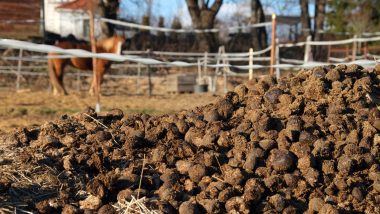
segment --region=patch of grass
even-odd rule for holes
[[[32,111],[33,113],[42,115],[46,115],[63,114],[72,114],[80,111],[80,109],[74,108],[56,108],[44,107],[40,107],[38,108],[34,108]]]
[[[38,107],[40,108],[35,108],[31,111],[36,114],[49,115],[56,114],[57,112],[57,110],[52,108],[46,107]]]
[[[20,116],[27,115],[28,113],[28,109],[24,107],[19,107],[13,108],[15,107],[1,107],[0,110],[0,116]]]
[[[80,112],[84,109],[74,108],[61,108],[63,109],[58,109],[58,112],[62,113],[73,114],[79,112]]]

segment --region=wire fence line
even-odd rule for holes
[[[198,78],[206,76],[206,69],[215,69],[214,77],[222,75],[225,77],[230,76],[251,76],[252,70],[257,69],[263,69],[276,68],[276,77],[280,77],[280,69],[310,68],[316,66],[320,66],[345,62],[349,64],[358,64],[364,66],[373,66],[380,62],[378,55],[369,54],[360,56],[356,56],[356,51],[353,50],[353,57],[347,57],[341,58],[333,57],[329,57],[329,62],[314,62],[310,56],[311,52],[311,46],[328,46],[353,44],[353,49],[357,43],[380,41],[380,37],[364,38],[359,38],[355,36],[354,38],[337,41],[311,41],[310,36],[305,42],[280,44],[277,41],[275,44],[277,52],[275,64],[268,64],[271,58],[264,55],[272,51],[271,46],[262,50],[254,52],[251,48],[249,52],[235,53],[228,53],[224,51],[224,47],[219,49],[217,53],[168,52],[160,51],[126,51],[121,55],[109,53],[93,53],[85,50],[75,49],[62,49],[55,46],[47,45],[9,39],[0,39],[0,48],[20,49],[20,56],[5,56],[1,57],[2,60],[11,61],[18,61],[18,65],[9,67],[5,66],[0,67],[0,73],[17,74],[17,89],[22,75],[42,75],[24,69],[33,69],[40,68],[44,65],[39,65],[35,67],[31,66],[26,67],[22,66],[22,62],[27,62],[46,63],[49,58],[68,58],[77,57],[90,58],[94,57],[121,63],[126,62],[130,62],[127,64],[113,64],[114,68],[122,68],[133,67],[139,70],[137,78],[140,78],[142,67],[198,67]],[[279,54],[279,49],[282,48],[305,46],[304,60],[282,58]],[[23,56],[21,51],[28,51],[41,53],[43,55]],[[106,75],[106,77],[113,78],[132,78],[132,75]],[[90,76],[92,74],[78,73],[77,78]],[[166,60],[165,57],[177,57],[182,60]],[[250,72],[239,72],[231,69],[245,70]],[[59,55],[45,55],[48,53],[55,53]],[[261,62],[265,64],[255,64],[252,62]],[[240,64],[233,64],[230,62],[240,62]],[[368,60],[367,57],[373,57],[373,60]],[[240,65],[246,63],[248,61],[248,65]]]
[[[109,74],[105,74],[104,76],[105,78],[118,79],[133,79],[142,78],[135,75],[121,75]],[[50,75],[46,72],[34,72],[26,71],[22,71],[19,73],[23,75],[38,76],[47,76]],[[67,72],[66,75],[73,76],[88,77],[92,77],[92,74],[88,73],[76,72],[75,73],[71,72]],[[14,74],[14,72],[0,69],[0,73],[7,74]],[[153,76],[152,79],[157,79],[158,77]]]
[[[116,25],[118,25],[136,29],[144,30],[151,30],[167,32],[182,33],[187,33],[195,31],[191,29],[177,29],[161,27],[156,27],[145,25],[119,20],[109,19],[100,17],[96,17],[98,20]],[[42,23],[45,21],[42,19],[9,19],[5,20],[0,20],[0,23],[6,24],[19,23]],[[236,30],[249,28],[262,27],[270,26],[270,22],[263,22],[265,23],[260,23],[242,26],[234,26],[227,28],[223,29],[229,29]],[[332,34],[352,36],[355,33],[345,32],[331,32],[324,30],[319,30],[318,33],[328,33]],[[361,32],[360,35],[369,37],[374,36],[380,36],[380,32]],[[217,32],[221,29],[216,28],[214,29],[194,29],[198,32],[201,32],[203,30],[207,30],[204,32]],[[87,19],[89,18],[71,18],[75,21],[80,20]],[[55,19],[49,19],[48,22],[53,22]],[[279,23],[282,24],[284,23]]]
[[[160,27],[156,27],[127,22],[123,21],[110,19],[106,18],[100,18],[98,17],[99,20],[103,22],[110,23],[116,25],[138,29],[143,30],[151,30],[163,32],[185,33],[193,33],[191,32],[198,33],[216,33],[221,31],[221,29],[219,28],[205,29],[177,29]],[[263,22],[265,23],[252,24],[244,26],[237,26],[222,28],[225,30],[238,30],[250,28],[255,28],[262,27],[271,26],[271,22]]]
[[[3,47],[24,50],[26,50],[43,53],[53,53],[62,54],[64,55],[50,56],[41,56],[23,57],[21,60],[26,61],[26,60],[41,62],[45,61],[49,58],[66,58],[77,57],[90,58],[94,57],[117,62],[125,62],[140,63],[146,65],[167,65],[176,67],[185,67],[198,65],[195,63],[191,63],[184,61],[162,61],[157,59],[136,55],[120,55],[109,53],[93,53],[85,50],[77,49],[64,49],[49,45],[43,44],[37,44],[23,41],[8,39],[0,39],[0,46]],[[263,50],[254,52],[236,53],[223,53],[222,57],[220,53],[189,53],[165,52],[151,52],[152,55],[183,56],[194,56],[203,57],[207,54],[208,58],[212,57],[216,58],[221,57],[227,60],[234,61],[248,61],[242,59],[245,57],[260,55],[270,51],[270,47]],[[373,38],[355,38],[337,41],[309,41],[303,42],[305,46],[316,45],[339,45],[359,42],[380,41],[380,37],[375,37]],[[300,46],[300,42],[295,44],[278,44],[279,47],[285,47]],[[9,60],[20,60],[20,58],[18,57],[2,57],[2,59]],[[269,59],[265,57],[258,57],[255,61],[266,61]],[[229,67],[246,68],[246,66],[232,65]],[[210,64],[209,67],[222,66],[220,65]],[[147,53],[146,51],[138,53]],[[257,66],[253,66],[254,69]]]

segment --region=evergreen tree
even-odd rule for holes
[[[327,22],[329,31],[334,32],[347,32],[359,35],[364,32],[374,32],[380,30],[380,0],[328,0],[327,15]]]

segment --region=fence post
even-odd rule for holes
[[[214,95],[216,92],[216,83],[217,77],[219,73],[219,64],[221,63],[222,57],[223,46],[220,46],[218,50],[217,61],[215,72],[214,76],[211,79],[211,83],[210,90]]]
[[[150,68],[149,63],[146,68],[147,68],[148,76],[148,96],[151,97],[152,95],[152,87],[151,72],[151,66]],[[149,49],[148,48],[147,52],[147,54],[149,58],[151,54],[151,50]]]
[[[227,93],[228,89],[227,88],[227,72],[229,71],[229,67],[225,65],[230,64],[229,63],[226,55],[224,45],[222,48],[222,52],[223,64],[226,66],[224,66],[223,70],[224,84],[224,93]]]
[[[152,86],[151,73],[151,69],[149,65],[147,65],[148,77],[148,87],[149,85],[148,92],[148,96],[151,97],[152,95]]]
[[[204,67],[203,74],[204,76],[207,72],[208,58],[208,54],[207,50],[204,54]]]
[[[352,61],[355,61],[356,60],[357,46],[357,35],[354,35],[353,39],[352,54]]]
[[[216,64],[219,65],[220,64],[221,56],[222,47],[221,45],[218,49],[218,54],[216,60]],[[215,70],[215,74],[218,74],[219,72],[219,66],[216,66]]]
[[[279,40],[280,39],[276,38],[276,58],[275,56],[276,60],[276,65],[278,66],[280,63],[280,59],[279,44]],[[279,80],[280,78],[280,68],[278,67],[276,67],[276,79]]]
[[[275,53],[276,49],[275,47],[276,39],[275,41],[276,35],[276,14],[272,14],[272,39],[271,37],[272,44],[271,51],[270,70],[270,76],[273,76],[274,72],[274,70],[273,66],[275,62]]]
[[[249,51],[249,80],[252,80],[253,78],[253,66],[252,68],[253,64],[253,48],[250,48]]]
[[[202,74],[202,69],[201,60],[199,57],[197,61],[198,67],[198,75],[196,83],[199,84],[201,84],[199,82],[201,78]]]
[[[305,48],[304,59],[304,63],[307,63],[310,59],[311,50],[310,43],[311,39],[311,35],[309,35],[306,40]]]
[[[91,48],[91,52],[93,53],[97,53],[95,33],[94,13],[94,6],[92,0],[90,3],[90,7],[87,12],[89,16],[90,34]],[[96,112],[100,112],[101,109],[100,104],[100,80],[96,73],[97,69],[97,61],[96,57],[92,57],[92,62],[93,68],[92,66],[93,72],[93,77],[95,84],[95,89],[96,103],[95,110]]]
[[[330,63],[331,51],[331,45],[328,45],[328,51],[327,62]]]
[[[21,48],[19,51],[19,57],[18,61],[17,74],[16,86],[16,90],[19,90],[20,88],[21,71],[22,63],[22,61],[23,51]]]
[[[364,51],[363,49],[364,59],[367,59],[368,56],[366,55],[368,54],[367,47],[367,42],[364,43],[364,49],[363,47]]]
[[[137,64],[138,68],[138,71],[136,83],[136,94],[140,94],[141,92],[141,86],[140,82],[141,78],[140,80],[141,76],[141,63],[139,63]]]

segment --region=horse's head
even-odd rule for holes
[[[98,45],[102,47],[106,52],[120,55],[122,50],[122,47],[125,41],[125,37],[120,35],[114,34],[114,36],[101,40],[98,43]]]

